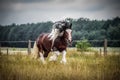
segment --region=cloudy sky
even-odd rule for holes
[[[62,20],[68,17],[77,19],[78,18],[83,17],[91,19],[99,19],[97,20],[106,19],[110,19],[117,16],[120,16],[120,0],[0,0],[0,24],[2,25],[6,25],[14,23],[18,24],[31,23],[35,23],[43,21],[57,21]]]

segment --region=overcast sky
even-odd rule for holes
[[[83,17],[91,19],[99,19],[97,20],[106,19],[110,19],[117,16],[120,16],[120,0],[0,0],[0,24],[2,25],[6,25],[14,23],[20,24],[29,23],[35,23],[43,21],[57,21],[62,20],[68,17],[77,19],[78,18]]]

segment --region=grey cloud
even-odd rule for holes
[[[38,2],[48,2],[52,0],[0,0],[1,3],[19,3],[17,2],[25,3]]]
[[[86,17],[93,19],[103,19],[110,18],[114,16],[120,16],[120,0],[0,0],[0,24],[9,24],[13,22],[20,23],[35,22],[51,20],[59,20],[61,18],[69,17],[73,18]]]
[[[106,2],[107,4],[107,2],[113,4],[120,4],[120,0],[105,0]]]

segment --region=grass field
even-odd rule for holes
[[[0,80],[120,80],[120,55],[115,55],[101,56],[96,53],[96,54],[89,55],[85,54],[79,54],[81,53],[74,50],[69,50],[67,54],[67,64],[61,64],[60,62],[61,56],[59,57],[57,62],[49,62],[47,57],[46,62],[48,63],[43,65],[40,61],[35,59],[31,59],[31,57],[27,55],[22,55],[19,53],[15,55],[6,55],[4,54],[0,56]]]

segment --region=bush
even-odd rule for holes
[[[88,51],[88,48],[92,46],[91,45],[88,41],[89,40],[81,40],[83,41],[79,41],[76,43],[76,47],[78,51]]]

